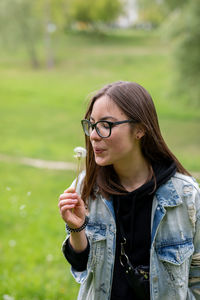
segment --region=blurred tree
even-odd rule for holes
[[[179,83],[178,88],[190,99],[190,103],[200,105],[200,58],[199,60],[200,52],[200,0],[190,0],[183,8],[179,13],[176,19],[177,20],[173,27],[172,31],[176,38],[175,50],[174,55],[177,66],[179,77]]]
[[[185,1],[179,0],[136,0],[137,7],[139,16],[139,22],[149,23],[154,27],[158,27],[174,10],[179,9],[185,6],[185,4],[189,2],[189,0],[183,0]]]
[[[36,45],[35,41],[39,34],[39,25],[33,13],[33,1],[17,0],[1,0],[0,18],[1,20],[1,36],[3,36],[6,42],[12,44],[13,47],[22,42],[26,47],[33,67],[36,68],[39,66],[39,62],[37,53],[36,49]]]
[[[183,0],[185,1],[181,0],[160,0],[161,3],[165,5],[168,9],[169,11],[173,11],[173,10],[178,8],[178,9],[185,5],[185,4],[189,2],[189,0]]]
[[[43,31],[46,53],[46,62],[47,68],[50,68],[54,67],[55,63],[55,59],[54,50],[52,39],[52,34],[57,31],[59,32],[64,30],[65,27],[67,22],[66,19],[68,18],[67,14],[68,10],[68,0],[35,0],[35,5],[37,13],[37,16],[41,21],[43,25]]]
[[[78,0],[68,0],[68,4],[69,12],[68,10],[70,20],[73,22],[81,22],[94,28],[97,28],[98,23],[107,23],[107,24],[113,21],[122,13],[123,9],[123,2],[120,0],[84,0],[86,1]]]
[[[136,5],[137,5],[138,15],[138,23],[147,24],[148,24],[152,27],[157,27],[162,23],[166,16],[168,12],[165,1],[159,0],[137,0]]]
[[[177,91],[184,93],[185,98],[190,98],[190,103],[195,103],[200,105],[200,61],[199,57],[200,51],[200,0],[137,0],[137,4],[139,13],[139,20],[143,22],[150,22],[154,27],[164,23],[165,35],[168,35],[174,42],[174,52],[175,64],[178,75],[178,84],[175,84]]]
[[[63,28],[66,21],[66,17],[64,13],[65,0],[1,0],[0,5],[0,28],[1,38],[8,44],[12,45],[13,49],[22,45],[26,47],[31,63],[34,68],[38,68],[40,65],[38,51],[37,51],[39,43],[43,40],[45,41],[46,54],[45,56],[47,68],[50,68],[54,66],[54,58],[52,42],[52,34],[58,27]]]

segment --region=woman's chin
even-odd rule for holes
[[[98,166],[103,166],[101,167],[106,166],[110,164],[107,160],[103,160],[103,159],[96,158],[95,161]]]

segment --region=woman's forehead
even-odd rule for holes
[[[91,113],[91,117],[93,117],[93,118],[97,116],[97,117],[99,116],[103,117],[107,115],[114,117],[125,116],[124,112],[120,109],[116,103],[108,96],[107,95],[103,95],[96,100],[93,106],[92,112]]]

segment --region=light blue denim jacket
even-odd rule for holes
[[[197,183],[191,177],[176,173],[167,183],[163,185],[157,190],[153,200],[152,217],[150,261],[150,286],[151,300],[200,300],[200,191]],[[88,262],[86,271],[78,272],[72,268],[71,271],[76,281],[81,284],[78,300],[109,300],[111,295],[112,282],[115,254],[115,246],[116,228],[114,212],[112,202],[107,200],[97,193],[96,199],[89,202],[89,223],[86,228],[86,232],[90,245],[90,250]],[[80,194],[81,182],[85,174],[81,173],[77,190]]]

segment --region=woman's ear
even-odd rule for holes
[[[145,130],[143,126],[142,125],[138,125],[136,129],[135,130],[135,136],[137,140],[141,139],[145,134]]]

